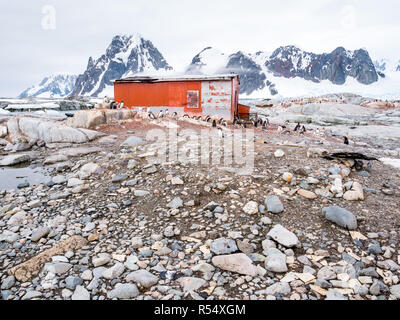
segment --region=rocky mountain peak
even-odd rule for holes
[[[70,95],[77,96],[83,95],[96,96],[113,95],[113,80],[134,75],[140,73],[153,73],[162,70],[172,70],[160,52],[151,41],[145,39],[138,33],[133,35],[118,35],[114,37],[103,55],[97,60],[90,58],[88,64],[86,71],[78,77],[75,87]]]

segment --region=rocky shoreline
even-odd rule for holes
[[[72,128],[64,122],[51,125],[57,133],[47,140],[42,119],[19,120],[12,131],[13,123],[7,126],[7,139],[14,134],[15,142],[6,140],[14,146],[22,142],[21,137],[37,138],[34,144],[24,150],[3,151],[2,164],[30,160],[33,164],[45,166],[50,173],[52,179],[37,186],[26,185],[16,190],[2,191],[0,197],[0,260],[1,300],[53,299],[58,300],[103,300],[107,299],[170,300],[192,299],[197,300],[388,300],[400,299],[400,274],[399,219],[400,171],[377,160],[357,171],[351,161],[332,161],[322,158],[323,154],[341,151],[362,152],[378,158],[399,158],[396,154],[363,144],[363,139],[355,137],[349,147],[342,140],[314,130],[302,135],[296,132],[284,133],[273,124],[265,131],[255,128],[254,171],[248,174],[237,165],[200,165],[193,162],[159,162],[155,156],[161,151],[160,142],[146,141],[146,134],[151,129],[168,130],[170,120],[155,120],[118,116],[103,117],[95,110],[78,125],[92,129]],[[196,121],[171,121],[177,129],[178,145],[184,149],[191,146],[181,131],[188,128],[198,135],[205,126]],[[211,139],[217,139],[220,131],[209,128]],[[213,146],[210,155],[221,147]],[[81,133],[88,138],[80,142]]]

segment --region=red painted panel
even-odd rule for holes
[[[199,101],[201,101],[201,81],[180,81],[178,82],[168,82],[146,83],[114,83],[114,95],[116,102],[124,101],[124,105],[128,107],[181,107],[185,109],[185,113],[202,113],[201,104],[198,109],[191,108],[187,108],[187,91],[199,91]]]

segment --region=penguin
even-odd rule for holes
[[[345,135],[344,137],[344,143],[345,145],[349,145],[349,140]]]
[[[219,127],[218,128],[218,132],[219,138],[224,138],[224,134],[222,129]]]
[[[258,126],[258,121],[253,121],[253,124],[256,129]]]
[[[156,118],[154,114],[152,113],[154,112],[149,111],[148,114],[149,118],[153,120],[157,119]]]
[[[267,129],[267,124],[265,120],[262,125],[262,130],[266,131]]]
[[[224,119],[222,118],[220,118],[218,122],[220,125],[223,123]]]
[[[165,111],[161,110],[158,115],[158,118],[164,118],[164,112]]]
[[[241,124],[242,128],[247,128],[246,124],[244,123]]]
[[[300,134],[304,134],[306,131],[306,130],[305,126],[302,126],[300,132]]]
[[[300,127],[300,123],[298,123],[294,130],[296,132],[300,129],[301,125]]]
[[[213,128],[217,127],[217,123],[216,120],[213,120],[212,125],[212,127],[215,127]]]
[[[209,116],[207,116],[205,120],[205,122],[210,122],[211,121],[211,117]]]
[[[168,117],[169,115],[169,110],[166,110],[165,113],[165,117]]]
[[[202,116],[198,116],[196,120],[199,121],[202,119]]]
[[[187,119],[191,118],[188,116],[190,115],[184,114],[183,118],[189,118]]]
[[[222,123],[223,126],[227,127],[227,123],[224,119]]]
[[[278,126],[278,132],[282,132],[285,128],[286,130],[286,126]]]
[[[178,112],[175,112],[172,114],[172,118],[176,119],[178,114],[176,113]]]

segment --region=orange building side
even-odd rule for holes
[[[183,107],[185,113],[202,113],[201,102],[201,81],[177,81],[175,82],[138,83],[137,82],[121,83],[116,82],[114,85],[114,95],[116,102],[124,101],[124,105],[128,107]],[[199,91],[199,97],[198,108],[187,108],[187,91]]]

